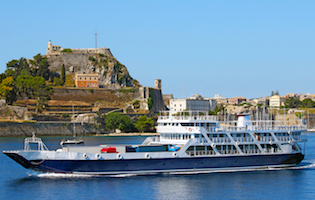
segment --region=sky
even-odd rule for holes
[[[0,73],[6,71],[6,62],[23,57],[29,59],[39,53],[45,55],[49,39],[54,44],[66,48],[95,48],[95,31],[97,31],[97,46],[109,48],[117,60],[126,66],[131,76],[139,81],[143,86],[154,87],[154,79],[162,79],[162,94],[173,94],[175,98],[186,98],[195,94],[200,94],[204,97],[212,97],[216,94],[229,98],[239,96],[250,98],[269,97],[272,91],[279,91],[280,95],[291,93],[303,94],[308,93],[315,94],[314,82],[315,68],[315,58],[314,54],[315,42],[315,1],[294,1],[286,0],[268,1],[236,0],[228,1],[200,0],[196,1],[178,0],[153,0],[149,1],[143,0],[88,1],[84,0],[68,1],[57,0],[53,1],[3,1],[0,4]]]

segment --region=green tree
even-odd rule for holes
[[[302,102],[302,107],[305,108],[311,108],[315,107],[315,102],[308,98],[309,99],[304,99]]]
[[[26,101],[25,102],[26,105],[28,98],[33,98],[38,100],[38,106],[42,105],[45,101],[49,99],[51,94],[53,93],[53,89],[49,86],[47,86],[44,78],[42,77],[34,77],[27,75],[22,75],[18,76],[14,83],[18,94],[21,96],[25,96]]]
[[[21,75],[17,77],[14,84],[15,84],[16,90],[18,95],[23,96],[25,97],[26,101],[31,97],[30,82],[33,77],[28,75]]]
[[[43,58],[39,63],[38,68],[38,72],[37,70],[36,76],[38,76],[42,77],[46,80],[49,80],[50,75],[49,64],[47,58]]]
[[[290,97],[286,99],[284,103],[286,108],[296,108],[301,107],[302,103],[299,99],[291,97]]]
[[[65,83],[66,79],[65,67],[63,63],[62,68],[61,76],[63,84]]]
[[[119,123],[118,128],[118,129],[123,131],[124,132],[130,132],[134,130],[135,128],[135,127],[132,121],[129,116],[125,115],[124,115],[122,116],[121,117],[121,123]]]
[[[271,96],[274,96],[275,94],[273,90],[271,93]]]
[[[63,49],[62,52],[68,53],[72,53],[72,50],[70,49]]]
[[[16,94],[14,90],[14,81],[12,76],[11,76],[2,80],[1,84],[0,85],[0,94],[2,98],[6,99],[6,100],[8,104],[12,104],[13,102],[16,98]]]
[[[54,94],[53,93],[53,89],[50,86],[46,85],[45,79],[42,77],[33,77],[35,78],[31,79],[29,84],[31,89],[31,93],[33,97],[33,98],[37,99],[36,112],[41,111],[42,109],[42,107],[46,101],[50,99],[50,95]]]
[[[122,122],[122,118],[119,113],[111,113],[109,114],[108,114],[105,121],[106,125],[105,124],[106,129],[111,130],[115,130],[120,126],[118,125]]]
[[[53,83],[53,85],[58,86],[62,86],[63,84],[63,83],[62,79],[55,77]]]
[[[7,69],[11,71],[8,72],[11,72],[14,79],[16,79],[20,74],[23,69],[25,69],[29,71],[30,71],[29,65],[26,59],[22,57],[18,60],[13,60],[7,63]]]
[[[145,114],[144,116],[140,116],[138,121],[137,121],[136,125],[135,125],[137,129],[141,132],[148,131],[152,131],[154,127],[154,120],[153,122],[152,118],[147,118],[147,117]]]
[[[25,68],[21,70],[20,75],[27,75],[31,76],[31,72],[27,69]]]

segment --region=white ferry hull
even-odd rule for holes
[[[65,173],[87,174],[102,175],[133,174],[167,173],[186,172],[204,172],[232,170],[259,169],[265,169],[269,168],[294,166],[300,163],[304,157],[301,153],[289,154],[256,155],[223,156],[211,157],[177,158],[153,159],[138,159],[104,160],[43,160],[28,160],[17,153],[13,152],[3,152],[8,156],[26,168],[32,169],[36,171],[48,172]]]

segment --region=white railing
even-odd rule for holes
[[[210,138],[211,141],[215,143],[221,143],[226,142],[227,143],[232,141],[227,137],[222,137],[220,138]]]
[[[236,150],[218,150],[220,154],[238,154],[240,153]]]
[[[173,113],[169,111],[161,111],[158,117],[159,120],[167,120],[171,119],[178,120],[207,120],[218,121],[218,117],[213,115],[207,115],[209,114],[205,111],[189,111],[173,112]]]
[[[194,151],[187,151],[186,153],[190,156],[196,156],[211,155],[216,155],[216,152],[213,150],[211,150],[207,151],[203,150],[201,151],[196,151],[196,154],[194,154]]]
[[[205,128],[207,132],[216,132],[217,131],[215,127],[208,128],[210,127],[207,128],[203,127]]]
[[[244,149],[242,150],[244,154],[259,154],[260,152],[260,150],[258,149]]]
[[[265,153],[276,153],[280,151],[279,149],[274,149],[270,148],[270,149],[265,148],[263,149]]]
[[[261,137],[257,140],[263,142],[267,142],[274,141],[274,138],[270,136],[259,136]]]
[[[32,137],[26,138],[25,137],[24,144],[24,150],[27,151],[47,151],[49,150],[46,146],[42,141],[41,138],[38,138],[36,137],[34,132],[31,134],[33,134]],[[30,144],[36,144],[36,148],[38,149],[32,149]]]
[[[277,136],[278,140],[281,141],[288,141],[293,140],[289,137],[291,136]]]
[[[200,116],[183,116],[185,115],[181,116],[163,116],[163,115],[158,117],[159,120],[167,120],[171,119],[178,120],[205,120],[216,121],[218,120],[217,116],[208,115],[202,116],[204,115]]]
[[[234,137],[233,139],[237,142],[254,142],[254,139],[250,137]]]
[[[207,139],[205,138],[196,138],[194,139],[195,143],[200,143],[205,144],[203,143],[208,143]]]
[[[284,122],[276,121],[258,121],[260,122],[255,121],[251,121],[245,122],[248,124],[244,127],[237,127],[237,121],[229,121],[231,122],[226,122],[222,125],[222,129],[226,131],[259,131],[278,130],[282,131],[297,130],[306,130],[308,126],[304,125],[293,125],[285,124]]]

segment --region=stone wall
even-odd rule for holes
[[[73,134],[73,123],[27,123],[7,122],[3,122],[1,123],[0,124],[0,137],[13,137],[11,136],[17,137],[15,136],[27,137],[32,136],[32,132],[33,132],[38,136],[72,136]],[[93,125],[91,125],[76,123],[75,127],[76,135],[80,136],[81,135],[99,134],[100,130],[96,129]]]
[[[66,53],[62,53],[59,55],[49,55],[47,56],[49,64],[50,64],[49,68],[51,71],[55,71],[61,74],[61,70],[63,63],[65,66],[65,68],[68,73],[70,68],[70,66],[73,71],[74,72],[78,72],[83,70],[87,68],[86,67],[88,63],[88,59],[91,54],[78,54]]]
[[[150,95],[153,101],[153,105],[151,109],[152,112],[157,112],[165,110],[166,108],[164,104],[162,93],[160,89],[156,89],[150,88]]]
[[[131,101],[139,96],[139,92],[136,89],[132,92],[121,90],[96,89],[90,90],[92,89],[79,89],[73,88],[71,89],[54,89],[54,93],[51,97],[52,100],[75,101],[83,101],[93,103],[97,101],[108,101],[109,104],[108,107],[121,107],[118,105],[125,106],[125,102]]]

